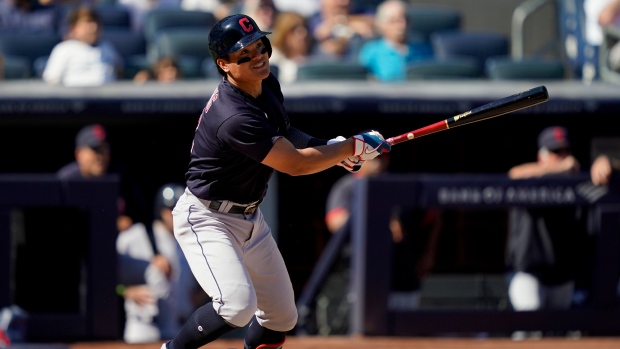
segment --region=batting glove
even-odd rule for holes
[[[348,171],[354,173],[359,171],[362,167],[365,161],[366,160],[363,160],[358,157],[353,156],[344,160],[337,165],[340,166],[344,168]]]
[[[369,160],[374,158],[378,156],[383,153],[391,152],[391,146],[385,141],[383,137],[379,132],[375,131],[371,131],[362,134],[353,136],[355,140],[355,146],[353,155],[358,157],[362,160]]]
[[[338,137],[331,139],[327,141],[327,145],[329,145],[344,141],[346,138],[342,136],[338,136]]]

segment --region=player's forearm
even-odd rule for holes
[[[509,170],[508,175],[512,179],[522,179],[535,177],[539,177],[545,174],[548,171],[544,170],[538,163],[531,162],[533,163],[527,163],[515,166]]]
[[[348,139],[344,141],[334,144],[307,148],[298,150],[303,157],[303,159],[299,164],[298,175],[304,175],[317,173],[332,167],[353,154],[354,144],[353,139]]]
[[[332,167],[353,154],[354,144],[353,138],[335,144],[297,149],[287,140],[281,137],[274,145],[272,149],[262,162],[264,164],[271,167],[280,172],[295,176],[313,174]]]

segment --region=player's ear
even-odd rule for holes
[[[228,72],[229,70],[228,65],[227,67],[227,62],[226,60],[222,58],[218,58],[216,61],[217,66],[225,72]]]

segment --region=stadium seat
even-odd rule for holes
[[[0,54],[10,57],[13,62],[19,60],[27,62],[29,77],[35,71],[34,67],[34,63],[37,58],[45,56],[49,56],[55,45],[61,41],[61,37],[53,33],[44,34],[40,33],[25,33],[0,33]],[[21,65],[22,63],[17,64]]]
[[[122,29],[131,29],[131,15],[127,7],[117,4],[98,3],[95,8],[100,17],[102,26],[105,30]],[[71,12],[78,7],[75,5],[62,5],[59,26],[59,34],[64,35],[68,30],[68,17]]]
[[[480,79],[485,78],[483,69],[479,65],[476,59],[469,58],[454,58],[446,60],[438,59],[433,59],[410,63],[407,67],[407,80],[450,80],[473,79]]]
[[[125,78],[131,78],[139,71],[143,69],[147,69],[149,65],[146,52],[146,42],[143,34],[134,32],[129,28],[123,30],[118,28],[112,29],[104,29],[101,37],[111,42],[118,52],[123,57],[124,63],[124,72],[123,74]]]
[[[309,61],[298,67],[297,76],[297,81],[324,80],[367,80],[369,75],[367,68],[359,64],[347,61]]]
[[[444,60],[461,57],[467,57],[476,59],[480,67],[483,71],[486,60],[490,57],[501,56],[505,56],[509,54],[509,41],[506,35],[500,33],[484,31],[472,31],[468,32],[462,31],[454,32],[438,32],[431,34],[431,43],[436,57]]]
[[[485,71],[488,78],[494,80],[529,80],[533,79],[556,80],[563,80],[565,77],[565,68],[562,62],[558,60],[538,58],[531,57],[519,60],[508,57],[491,57],[486,61]]]
[[[208,47],[208,38],[209,28],[174,28],[163,30],[156,36],[153,51],[150,52],[149,57],[150,62],[154,62],[163,57],[175,57],[179,63],[180,67],[185,78],[192,78],[205,77],[202,65],[206,58],[211,59],[210,53]]]
[[[0,80],[12,80],[27,79],[32,77],[31,65],[29,60],[25,58],[21,57],[9,56],[2,57],[3,62],[2,63],[3,69],[2,74]]]
[[[160,31],[173,28],[191,27],[204,29],[212,27],[216,22],[215,17],[212,13],[208,12],[193,10],[185,10],[178,8],[162,8],[158,9],[152,10],[146,14],[144,24],[144,33],[148,45],[155,42],[156,36]]]
[[[445,6],[425,4],[409,4],[407,14],[409,24],[409,33],[411,37],[419,37],[428,42],[430,41],[430,35],[436,32],[461,30],[462,15],[459,11]]]
[[[131,28],[131,18],[129,10],[126,7],[114,4],[110,5],[98,4],[95,8],[99,15],[100,16],[103,28],[113,28],[117,27],[126,28]]]

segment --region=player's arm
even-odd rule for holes
[[[509,170],[508,174],[511,179],[521,179],[539,177],[547,175],[559,174],[571,172],[579,170],[579,164],[575,157],[571,155],[565,157],[556,161],[543,161],[527,163],[515,166]]]
[[[355,140],[352,138],[334,144],[298,149],[286,138],[280,137],[275,143],[272,148],[262,162],[265,165],[271,167],[276,170],[293,176],[313,174],[324,170],[334,166],[353,154]]]
[[[64,72],[66,66],[67,58],[65,53],[66,51],[65,45],[58,45],[53,48],[48,59],[42,75],[42,80],[47,83],[57,85],[62,83]]]
[[[349,157],[354,156],[364,161],[372,159],[385,152],[389,152],[391,149],[390,145],[385,142],[382,135],[375,131],[370,131],[347,139],[340,137],[329,144],[312,147],[312,146],[301,149],[297,149],[288,139],[281,137],[276,140],[272,148],[262,162],[264,164],[277,170],[294,176],[311,174],[319,172],[338,164]]]
[[[606,185],[610,183],[611,176],[614,171],[620,171],[620,160],[610,157],[606,155],[599,155],[595,160],[592,165],[590,170],[592,182],[596,185]]]

